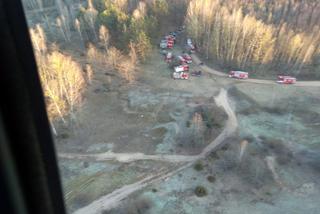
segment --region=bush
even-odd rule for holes
[[[145,198],[143,198],[136,201],[128,205],[125,213],[130,214],[141,214],[145,213],[151,208],[152,204],[150,200]]]
[[[140,198],[136,200],[130,200],[126,202],[128,203],[124,203],[124,205],[117,208],[115,208],[111,210],[106,210],[102,211],[102,214],[143,214],[148,212],[152,205],[152,203],[149,199],[145,198]]]
[[[203,197],[207,195],[208,194],[206,188],[202,186],[198,186],[196,187],[194,193],[195,191],[196,196],[201,197]]]
[[[61,133],[60,135],[61,139],[65,139],[69,138],[69,134],[67,133]]]
[[[90,167],[89,166],[89,163],[86,161],[83,162],[83,167],[86,168]]]
[[[215,176],[211,175],[207,177],[207,179],[210,183],[214,183],[216,179]]]
[[[255,138],[253,137],[255,136],[249,135],[243,138],[243,140],[245,140],[249,142],[249,143],[253,142]]]
[[[276,154],[278,163],[281,165],[287,164],[288,163],[293,159],[293,155],[289,148],[288,148],[282,140],[276,139],[268,139],[264,140],[264,142],[265,144],[272,153]]]
[[[221,150],[225,151],[229,149],[229,144],[226,144],[222,146],[221,149]]]
[[[204,168],[202,163],[201,162],[197,162],[194,166],[194,168],[196,171],[200,171],[204,169],[202,168]]]
[[[75,196],[74,200],[73,198],[73,203],[78,207],[82,207],[86,205],[90,202],[90,195],[85,192],[82,192]]]
[[[267,112],[271,114],[275,114],[280,115],[284,114],[285,110],[281,108],[277,107],[272,107],[274,108],[269,107],[266,107],[263,109]]]
[[[218,114],[217,109],[209,109],[205,107],[203,108],[201,108],[200,113],[205,124],[208,129],[217,128],[221,128],[222,126],[222,124],[218,121],[223,121],[224,119],[220,116],[218,116]]]

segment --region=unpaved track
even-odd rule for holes
[[[59,158],[70,159],[77,159],[81,160],[92,159],[96,161],[101,161],[112,160],[125,163],[127,162],[131,162],[141,160],[146,160],[163,161],[175,163],[193,161],[196,156],[178,155],[148,155],[141,153],[121,153],[105,152],[107,153],[95,154],[87,154],[65,153],[61,153],[59,154]]]
[[[228,120],[227,121],[224,129],[222,133],[212,142],[206,147],[204,149],[200,154],[196,155],[161,155],[163,154],[157,155],[148,155],[141,153],[116,153],[110,152],[94,154],[89,154],[67,153],[58,153],[59,158],[70,159],[80,159],[78,160],[92,159],[96,161],[101,161],[112,160],[122,162],[131,162],[141,160],[149,160],[169,162],[173,163],[186,162],[192,162],[200,158],[203,158],[216,147],[224,140],[226,136],[230,135],[236,129],[237,125],[237,120],[235,115],[233,111],[230,107],[228,102],[227,93],[225,89],[221,89],[219,95],[215,99],[215,103],[223,108],[226,112],[228,116]]]
[[[75,211],[74,214],[100,214],[102,211],[111,209],[119,205],[123,199],[124,199],[134,192],[139,190],[153,183],[161,181],[174,175],[184,169],[189,167],[193,164],[200,159],[205,158],[208,154],[216,149],[228,137],[236,131],[238,125],[236,116],[230,105],[228,101],[227,92],[225,89],[221,89],[220,93],[215,99],[216,104],[224,109],[228,116],[228,118],[224,129],[220,135],[202,151],[199,155],[191,156],[169,155],[164,156],[162,155],[147,156],[149,158],[157,158],[148,160],[157,160],[175,162],[175,163],[182,159],[186,161],[186,163],[178,168],[172,171],[163,171],[132,184],[124,186],[116,190],[111,193],[100,198],[94,201],[88,205]],[[136,154],[132,154],[134,158],[130,158],[130,154],[126,154],[126,162],[129,160],[133,161],[137,160],[136,157],[143,158],[147,155],[140,154],[137,157]],[[91,158],[98,158],[95,160],[102,160],[100,158],[106,158],[108,161],[108,153],[104,153],[106,154],[91,155]],[[69,154],[69,158],[80,157],[76,154]],[[113,157],[116,157],[117,155],[113,153]],[[123,159],[123,154],[117,154],[120,155]],[[64,156],[67,156],[65,153]]]
[[[243,80],[239,80],[239,81],[244,82],[246,82],[258,84],[279,85],[275,80],[271,80],[253,79],[247,79]],[[209,67],[207,65],[203,64],[204,65],[200,65],[203,71],[217,76],[224,77],[228,77],[228,75],[222,72]],[[320,81],[298,81],[292,86],[307,87],[320,87]],[[198,64],[202,62],[197,55],[193,54],[192,55],[192,56],[194,63]]]

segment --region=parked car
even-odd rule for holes
[[[202,75],[202,71],[200,70],[198,71],[194,71],[191,73],[191,77],[192,76],[200,77]]]

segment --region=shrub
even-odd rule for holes
[[[208,194],[206,188],[202,186],[198,186],[196,187],[194,193],[195,191],[196,196],[201,197],[203,197],[207,195]]]
[[[229,149],[229,145],[227,144],[223,145],[223,147],[222,145],[221,150],[225,151]]]
[[[137,200],[130,204],[126,207],[125,212],[127,214],[141,214],[145,213],[151,208],[152,204],[150,200],[145,198],[144,198]]]
[[[203,170],[203,164],[201,162],[197,162],[194,166],[194,168],[196,171],[200,171]]]
[[[86,161],[83,162],[83,167],[86,168],[90,167],[89,166],[89,163]]]
[[[82,207],[86,205],[90,202],[90,195],[84,192],[82,192],[77,195],[75,197],[73,201],[74,205],[75,203],[77,207]]]
[[[269,107],[265,107],[264,110],[269,113],[271,114],[275,114],[280,115],[284,114],[285,110],[278,107],[272,107],[274,108]]]
[[[287,164],[288,163],[293,159],[293,155],[289,148],[288,148],[282,140],[276,139],[266,139],[264,142],[265,144],[272,153],[276,154],[278,163],[281,165]]]
[[[247,136],[242,139],[245,140],[249,142],[249,143],[254,141],[255,137],[254,139],[254,136],[250,135]]]
[[[216,179],[215,176],[211,175],[207,177],[207,179],[210,183],[214,183]]]
[[[65,139],[69,138],[69,134],[67,133],[61,133],[60,135],[61,139]]]
[[[208,129],[217,128],[221,128],[222,126],[219,121],[220,121],[223,119],[215,113],[211,113],[216,110],[206,108],[202,108],[200,112],[203,120],[205,123],[205,124]]]
[[[105,210],[100,214],[143,214],[148,212],[152,205],[152,203],[149,199],[145,198],[140,198],[136,200],[130,200],[123,204],[125,205],[115,208],[111,210]]]

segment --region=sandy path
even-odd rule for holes
[[[178,162],[182,160],[186,161],[187,163],[173,171],[163,171],[132,184],[124,186],[116,190],[111,193],[100,198],[94,201],[88,205],[75,211],[74,214],[100,214],[104,210],[111,209],[122,203],[120,202],[134,192],[143,188],[153,183],[158,182],[167,178],[194,164],[198,160],[206,157],[209,153],[213,151],[229,136],[236,131],[238,125],[236,116],[234,112],[230,106],[228,101],[227,92],[225,89],[221,89],[220,93],[215,99],[216,104],[224,109],[228,116],[227,122],[225,127],[221,134],[204,149],[199,155],[191,156],[169,155],[147,155],[139,154],[137,157],[137,154],[113,154],[112,157],[127,161],[132,160],[130,161],[138,160],[135,158],[151,158],[151,160],[156,160]],[[106,159],[110,158],[110,154],[106,153],[104,154],[95,154],[91,155],[91,158],[96,158],[96,160]],[[77,154],[69,154],[69,158],[78,157],[80,156]],[[63,155],[67,156],[66,154]]]
[[[141,153],[121,153],[105,152],[107,153],[93,154],[88,154],[66,153],[60,153],[58,154],[59,158],[70,159],[78,159],[80,160],[93,159],[96,161],[101,161],[112,160],[125,163],[127,162],[131,162],[141,160],[146,160],[163,161],[176,163],[180,162],[184,162],[193,161],[196,156],[178,155],[148,155]]]
[[[212,142],[206,147],[204,149],[200,154],[196,155],[167,155],[163,154],[157,155],[148,155],[141,153],[116,153],[110,152],[94,154],[89,154],[67,153],[58,153],[59,158],[70,159],[77,159],[82,160],[89,159],[93,159],[96,161],[101,161],[112,160],[122,162],[131,162],[141,160],[149,160],[169,162],[175,163],[184,162],[192,162],[200,158],[203,158],[223,141],[226,137],[230,135],[230,133],[234,132],[237,126],[237,120],[235,115],[228,102],[227,93],[225,89],[221,89],[219,95],[215,99],[215,103],[219,106],[223,107],[228,116],[228,119],[225,127],[221,134]]]
[[[279,85],[275,80],[271,80],[253,79],[246,79],[244,80],[240,80],[238,81],[245,82],[260,84],[277,85]],[[292,86],[309,87],[320,87],[320,81],[298,81]],[[228,77],[228,75],[222,72],[209,67],[206,65],[204,64],[199,67],[201,67],[203,71],[219,76],[224,77]],[[198,64],[202,62],[197,55],[193,54],[192,55],[192,56],[194,63]]]

